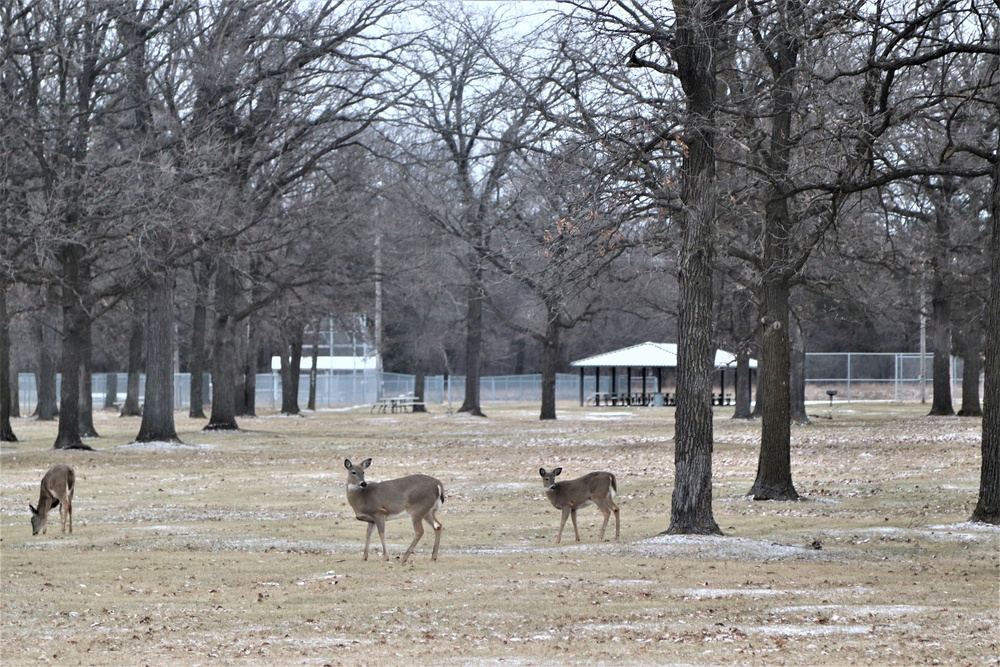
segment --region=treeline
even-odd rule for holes
[[[997,212],[1000,28],[993,0],[761,1],[709,0],[513,3],[491,10],[461,2],[230,0],[165,1],[12,0],[1,7],[0,354],[4,380],[31,370],[39,377],[38,417],[60,420],[55,447],[82,447],[93,430],[89,373],[125,369],[148,377],[138,440],[175,440],[171,375],[176,370],[212,373],[213,399],[206,429],[236,429],[238,415],[253,414],[254,373],[279,355],[286,388],[294,387],[307,336],[331,316],[381,350],[386,368],[415,374],[461,372],[468,378],[462,410],[482,415],[477,381],[483,371],[543,373],[542,419],[555,418],[554,374],[571,358],[643,340],[679,341],[677,469],[673,530],[715,532],[710,514],[711,358],[717,346],[760,358],[763,436],[755,498],[796,498],[788,459],[789,423],[805,415],[796,379],[805,350],[913,348],[925,320],[935,359],[933,413],[953,413],[947,358],[962,355],[967,376],[978,377],[985,344]],[[0,384],[4,438],[11,438],[9,380]],[[965,382],[962,411],[979,412],[978,382]],[[192,415],[202,416],[201,383],[192,383]],[[124,412],[140,413],[131,379]],[[289,390],[282,411],[298,412],[297,397]]]

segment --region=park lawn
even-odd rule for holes
[[[203,433],[204,422],[176,414],[182,444],[132,444],[139,420],[99,412],[94,452],[51,450],[57,424],[15,419],[16,443],[4,443],[0,452],[0,661],[6,666],[49,662],[86,665],[611,664],[996,664],[1000,648],[1000,530],[969,523],[979,481],[980,420],[926,417],[921,405],[842,403],[810,406],[814,424],[793,429],[792,474],[803,501],[787,503],[747,501],[756,467],[760,423],[732,422],[730,408],[716,408],[714,514],[726,537],[667,536],[673,480],[672,408],[584,408],[561,403],[556,421],[539,422],[537,405],[486,404],[487,418],[474,418],[431,405],[429,414],[370,414],[368,406],[290,418],[272,414],[242,420],[240,433]],[[344,459],[374,459],[366,478],[376,481],[422,471],[443,480],[448,498],[438,517],[445,526],[439,562],[428,560],[433,535],[426,535],[408,564],[397,560],[413,535],[409,520],[388,523],[389,562],[361,560],[365,529],[346,504]],[[559,516],[543,497],[538,467],[563,466],[565,479],[603,468],[618,475],[622,540],[596,543],[601,514],[592,507],[580,511],[580,544],[568,526],[562,545],[553,545]],[[50,514],[47,535],[31,536],[27,504],[36,500],[43,471],[60,461],[77,469],[73,535],[60,535],[57,510]]]

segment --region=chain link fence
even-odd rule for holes
[[[828,391],[836,391],[837,400],[919,401],[931,393],[930,371],[931,355],[923,358],[918,353],[808,353],[806,357],[806,399],[813,401],[828,400]],[[351,373],[319,374],[316,379],[316,409],[372,405],[382,398],[414,394],[415,377],[411,375],[371,371]],[[541,374],[481,377],[480,394],[481,402],[541,402]],[[455,407],[463,403],[466,379],[462,376],[427,376],[425,380],[424,398],[426,403]],[[92,377],[92,393],[95,409],[119,407],[126,399],[127,373],[95,373]],[[259,374],[256,378],[256,408],[263,410],[278,410],[282,405],[280,374]],[[37,403],[36,377],[29,373],[21,373],[19,377],[17,397],[21,414],[26,415],[34,411]],[[579,373],[557,374],[556,401],[578,401],[581,394]],[[176,409],[189,409],[190,374],[174,374],[174,404]],[[952,396],[958,398],[961,391],[963,365],[962,360],[952,357]],[[304,373],[300,379],[298,399],[300,409],[308,406],[310,377]],[[595,378],[588,374],[583,379],[583,394],[589,396],[595,392]],[[203,396],[207,406],[211,401],[211,378],[207,373],[203,378]],[[140,404],[146,376],[140,375]],[[728,374],[730,387],[734,378]],[[60,390],[57,377],[56,396]]]

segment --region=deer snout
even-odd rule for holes
[[[361,483],[360,481],[359,487],[364,488],[365,488],[369,485],[368,484],[366,481],[362,481]]]

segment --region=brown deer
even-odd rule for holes
[[[369,458],[356,465],[346,458],[344,464],[348,472],[347,481],[347,498],[356,515],[357,519],[368,523],[363,560],[367,560],[372,533],[377,527],[383,550],[383,561],[388,560],[385,536],[385,522],[389,519],[400,518],[407,513],[412,520],[415,536],[402,558],[402,563],[406,561],[425,532],[421,522],[426,521],[436,532],[431,560],[437,560],[441,534],[443,527],[434,514],[445,501],[444,487],[440,481],[428,475],[416,474],[381,482],[366,482],[364,472],[370,465],[373,459]]]
[[[617,482],[614,474],[607,472],[593,472],[576,479],[556,483],[555,478],[561,474],[563,468],[559,467],[549,471],[541,467],[538,472],[542,478],[546,496],[553,506],[562,511],[560,526],[555,542],[560,543],[567,517],[571,517],[577,542],[581,540],[577,526],[577,510],[594,502],[604,515],[604,521],[600,531],[599,539],[603,541],[611,513],[615,515],[615,540],[619,540],[620,530],[620,521],[619,508],[614,501],[617,490]]]
[[[69,533],[72,533],[72,501],[75,484],[75,472],[70,466],[63,464],[57,464],[49,469],[42,478],[40,488],[40,494],[37,508],[29,504],[32,515],[31,520],[33,535],[40,533],[46,534],[47,514],[53,508],[58,506],[61,523],[62,533],[66,532],[68,520],[69,528]]]

